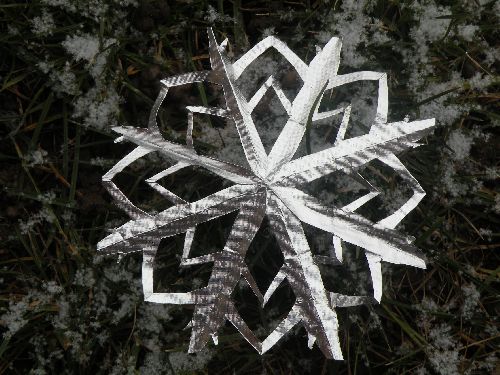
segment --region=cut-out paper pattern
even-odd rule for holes
[[[434,119],[388,123],[388,91],[387,74],[369,71],[337,75],[340,60],[341,40],[332,38],[307,65],[280,40],[272,36],[265,38],[233,63],[226,53],[227,40],[218,45],[212,29],[208,29],[211,70],[183,74],[162,80],[162,89],[151,111],[148,128],[118,127],[112,129],[121,135],[118,140],[133,142],[137,147],[109,170],[103,177],[103,183],[119,206],[132,218],[98,243],[99,253],[124,255],[138,250],[143,253],[142,278],[144,297],[147,302],[194,305],[189,352],[201,351],[211,337],[216,345],[218,332],[227,320],[231,322],[246,340],[260,353],[265,353],[299,322],[307,330],[310,348],[316,343],[327,358],[342,359],[335,308],[352,306],[380,301],[382,293],[381,261],[425,268],[424,255],[411,243],[414,239],[396,232],[395,227],[419,202],[425,194],[418,182],[395,155],[409,148],[418,146],[417,141],[430,132],[435,124]],[[222,108],[189,106],[186,146],[165,140],[160,133],[156,120],[158,111],[170,88],[196,82],[209,82],[222,86],[226,107]],[[189,292],[177,293],[158,293],[153,289],[153,262],[160,242],[163,238],[182,233],[186,236],[180,265],[185,266],[213,262],[211,275],[206,286]],[[262,341],[257,338],[239,314],[230,294],[243,276],[263,306],[283,280],[287,279],[296,297],[293,307],[273,331]],[[149,185],[173,203],[172,207],[155,214],[146,213],[131,203],[112,181],[113,177],[134,161],[152,152],[160,152],[177,163],[146,180]],[[351,110],[350,106],[331,111],[319,112],[320,103],[325,91],[362,80],[378,81],[378,99],[376,115],[368,134],[345,139]],[[206,114],[229,118],[236,126],[249,168],[197,154],[193,146],[193,113]],[[357,171],[375,158],[395,170],[412,188],[413,194],[398,210],[378,222],[373,222],[356,213],[357,209],[379,194]],[[318,265],[322,263],[342,263],[342,241],[355,245],[364,250],[373,282],[373,296],[349,296],[327,291],[324,286]],[[251,62],[271,47],[280,52],[296,70],[303,83],[295,98],[290,101],[272,76],[247,100],[242,93],[239,79]],[[245,262],[245,255],[265,216],[269,219],[271,228],[284,256],[284,263],[267,290],[261,293]],[[188,202],[160,185],[160,179],[188,166],[202,167],[233,183],[233,185],[197,201]],[[303,185],[336,171],[348,173],[369,189],[367,194],[342,207],[326,206],[300,189]],[[251,115],[254,109],[269,88],[273,88],[287,113],[288,119],[270,152],[266,152]],[[232,212],[238,212],[224,248],[216,253],[192,258],[190,252],[196,225]],[[343,114],[334,145],[324,150],[293,159],[308,126],[313,126],[316,121],[332,117],[337,114]],[[302,222],[334,235],[331,256],[313,256],[304,232]]]

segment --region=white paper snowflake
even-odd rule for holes
[[[150,114],[149,128],[117,127],[113,129],[122,135],[119,139],[133,142],[138,146],[103,176],[103,183],[119,205],[132,219],[97,244],[99,252],[124,254],[136,251],[143,251],[142,281],[145,301],[172,304],[193,304],[195,308],[190,325],[192,329],[189,352],[201,351],[211,337],[217,345],[217,332],[228,319],[259,353],[265,353],[296,324],[302,323],[308,332],[310,348],[316,342],[327,358],[342,359],[335,307],[357,305],[381,300],[382,290],[381,261],[425,268],[424,256],[411,244],[412,240],[393,229],[418,203],[425,194],[420,185],[395,155],[405,149],[418,146],[415,142],[428,133],[435,123],[433,119],[387,123],[388,105],[387,77],[385,73],[366,71],[337,75],[340,59],[341,41],[333,37],[307,65],[281,41],[272,36],[265,38],[235,62],[231,62],[226,53],[227,39],[219,45],[209,28],[211,71],[192,72],[162,80],[163,87]],[[156,121],[157,113],[170,87],[204,81],[222,86],[226,108],[188,106],[187,146],[165,140],[160,133]],[[213,268],[207,286],[185,293],[156,293],[153,288],[153,262],[161,239],[186,232],[181,266],[213,262]],[[287,279],[297,298],[288,314],[262,343],[248,327],[236,310],[230,295],[242,276],[264,305],[283,280]],[[149,185],[175,204],[154,216],[144,212],[131,203],[112,181],[113,177],[134,161],[151,152],[159,152],[178,162],[146,180]],[[362,80],[378,81],[378,100],[376,116],[368,134],[344,140],[350,116],[350,106],[327,112],[317,112],[324,92],[343,85]],[[236,126],[250,169],[197,154],[193,147],[193,112],[230,118]],[[377,222],[370,221],[354,212],[379,193],[356,171],[375,158],[395,170],[413,188],[413,195],[397,211]],[[358,246],[365,251],[373,283],[374,296],[347,296],[327,291],[323,284],[318,264],[334,260],[342,261],[342,241]],[[250,63],[271,47],[280,52],[295,68],[304,84],[291,102],[271,76],[248,101],[237,81]],[[284,263],[265,293],[261,293],[244,260],[246,252],[266,215],[284,256]],[[188,166],[202,167],[232,182],[232,186],[195,202],[187,202],[158,183],[160,179]],[[299,188],[305,184],[337,170],[350,174],[370,189],[369,193],[342,207],[326,206]],[[275,90],[289,117],[269,154],[266,153],[251,116],[252,112],[270,87]],[[223,251],[193,258],[189,256],[196,225],[235,211],[238,213]],[[293,158],[309,124],[339,114],[343,115],[333,147],[295,159]],[[313,256],[303,230],[302,221],[334,235],[332,257]]]

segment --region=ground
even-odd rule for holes
[[[427,1],[229,1],[39,0],[26,2],[3,1],[0,7],[0,180],[0,286],[0,373],[225,374],[471,374],[500,373],[499,291],[500,207],[499,60],[498,1]],[[211,343],[199,354],[187,355],[190,329],[184,330],[193,309],[143,302],[141,279],[141,254],[105,258],[96,254],[96,243],[129,218],[115,205],[100,181],[103,174],[134,147],[127,143],[114,143],[113,125],[146,126],[149,113],[164,77],[209,68],[207,27],[211,26],[219,43],[227,36],[230,54],[236,58],[265,36],[274,35],[285,42],[307,63],[331,37],[342,37],[341,74],[362,70],[387,72],[389,88],[389,121],[436,118],[437,128],[416,147],[398,156],[428,194],[396,229],[415,238],[415,243],[427,257],[427,270],[383,264],[384,289],[381,304],[338,309],[343,361],[326,360],[318,348],[308,349],[306,331],[299,326],[262,357],[228,324],[220,334],[218,347]],[[187,291],[206,283],[212,265],[179,268],[183,235],[162,240],[156,266],[157,289]],[[220,91],[209,85],[194,85],[171,91],[159,117],[164,138],[185,144],[186,105],[220,105]],[[285,281],[263,309],[242,282],[232,296],[241,315],[262,339],[270,332],[293,304],[294,294]],[[169,163],[155,154],[134,163],[114,180],[132,201],[147,212],[159,212],[171,204],[155,193],[143,181]],[[198,115],[193,128],[194,146],[198,152],[235,162],[244,162],[232,123]],[[321,268],[324,281],[332,290],[352,294],[371,294],[371,282],[362,251],[347,245],[342,266]],[[362,173],[383,193],[360,212],[373,220],[395,210],[411,192],[393,171],[374,161]],[[323,105],[327,108],[352,104],[351,126],[347,138],[366,133],[376,106],[376,87],[365,82],[331,93]],[[284,260],[272,232],[265,221],[245,259],[261,290],[266,289]],[[292,95],[297,87],[297,75],[277,53],[265,53],[242,78],[250,93],[272,73],[278,78],[286,93]],[[185,199],[195,200],[223,188],[227,183],[196,168],[174,174],[161,182]],[[344,205],[363,189],[340,172],[309,186],[309,192],[326,202]],[[255,119],[265,147],[271,147],[286,114],[271,94],[261,102]],[[229,215],[201,227],[194,241],[199,255],[222,248],[235,215]],[[338,123],[326,122],[311,130],[299,152],[312,153],[333,144]],[[329,246],[331,239],[306,227],[311,248],[319,253]]]

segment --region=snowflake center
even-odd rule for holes
[[[273,187],[274,183],[268,176],[266,176],[262,178],[260,177],[258,177],[259,181],[257,185],[258,187],[262,187],[266,189],[266,191],[273,191]]]

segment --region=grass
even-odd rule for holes
[[[85,119],[73,117],[76,100],[101,80],[100,101],[110,96],[110,86],[123,98],[115,117],[119,123],[144,124],[159,87],[157,82],[164,76],[209,68],[205,28],[213,23],[218,40],[228,37],[236,54],[259,40],[264,29],[274,27],[274,32],[302,57],[314,55],[315,36],[324,29],[326,16],[345,12],[342,2],[277,2],[201,1],[170,3],[159,1],[142,1],[138,8],[102,1],[110,7],[94,18],[91,6],[73,11],[40,2],[5,2],[0,5],[0,182],[2,186],[0,232],[0,323],[3,334],[0,345],[0,373],[139,373],[141,366],[159,364],[142,372],[246,374],[376,374],[381,373],[412,374],[424,368],[430,373],[447,373],[441,357],[455,363],[458,373],[500,373],[499,296],[500,267],[498,252],[500,247],[499,180],[498,62],[488,58],[498,47],[498,19],[493,2],[472,5],[481,13],[476,17],[456,1],[441,2],[451,10],[442,38],[428,43],[428,66],[433,68],[424,87],[438,90],[421,98],[404,84],[416,67],[402,61],[402,52],[390,45],[416,46],[409,30],[419,25],[414,2],[379,0],[369,13],[381,22],[390,42],[362,46],[357,53],[374,56],[362,68],[390,72],[390,113],[401,119],[410,110],[415,119],[429,104],[440,103],[440,109],[471,107],[424,140],[425,145],[403,154],[400,158],[429,194],[403,222],[402,231],[416,237],[416,244],[429,258],[427,271],[392,265],[384,268],[384,296],[381,305],[338,310],[345,361],[327,361],[316,347],[307,350],[305,330],[296,329],[266,355],[261,357],[228,325],[220,335],[218,348],[210,343],[210,360],[181,367],[169,353],[186,353],[191,330],[182,330],[190,318],[190,309],[143,303],[140,283],[140,253],[125,257],[118,265],[113,258],[99,259],[94,246],[112,228],[128,219],[113,203],[99,181],[107,169],[132,149],[128,144],[116,144],[108,122],[99,128],[85,125]],[[287,310],[294,293],[284,283],[265,309],[259,309],[243,287],[233,293],[239,310],[252,328],[270,329]],[[91,77],[86,61],[74,61],[61,45],[67,36],[81,31],[103,39],[118,39],[109,49],[101,78]],[[268,285],[280,264],[281,255],[267,227],[261,230],[247,257],[261,289]],[[163,286],[188,289],[209,276],[210,265],[178,271],[181,238],[174,242],[164,241]],[[142,180],[160,167],[161,159],[150,159],[148,164],[126,169],[119,181],[126,195],[149,209],[159,210],[166,203],[147,189]],[[176,108],[192,98],[215,105],[217,100],[210,90],[201,86],[173,93],[173,107],[162,110],[164,136],[181,141],[185,117],[177,115]],[[347,287],[357,287],[363,279],[369,292],[371,287],[362,253],[349,247],[350,259],[358,267],[359,275],[335,268],[325,268],[326,278]],[[176,176],[166,182],[186,196],[202,195],[208,175]],[[455,160],[449,145],[450,134],[458,129],[466,134],[479,131],[466,160]],[[80,95],[57,90],[57,77],[38,68],[41,61],[51,62],[52,70],[61,74],[68,60]],[[44,9],[50,10],[56,23],[50,34],[38,35],[32,32],[33,19]],[[200,242],[220,244],[227,235],[227,221],[214,222]],[[445,168],[454,168],[453,183],[465,186],[457,197],[451,194],[442,178]],[[473,23],[478,29],[471,42],[453,33],[455,26]],[[374,166],[382,183],[397,188],[399,183],[392,173]],[[484,87],[476,88],[469,81],[477,72],[492,79]],[[206,12],[209,6],[233,19],[209,21]],[[448,81],[453,72],[464,80],[441,90],[439,84]],[[434,335],[445,324],[449,343],[441,343]],[[206,153],[215,147],[199,142],[197,146]],[[367,207],[367,214],[376,214],[381,207]],[[290,21],[279,17],[290,10]],[[32,158],[46,152],[38,164]],[[468,289],[477,291],[480,296],[467,294]],[[209,188],[221,186],[216,179]],[[138,32],[123,24],[129,21]],[[475,302],[466,312],[467,301]],[[350,70],[341,63],[341,72]]]

